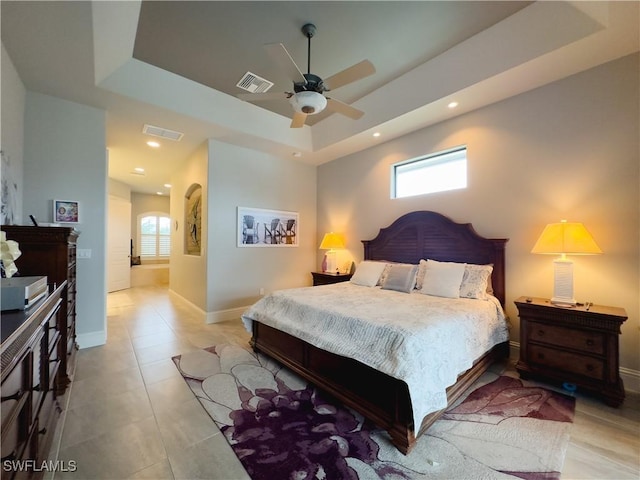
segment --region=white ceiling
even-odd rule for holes
[[[152,193],[169,190],[163,187],[184,159],[209,137],[286,158],[299,151],[299,161],[320,164],[593,67],[640,50],[640,2],[296,2],[108,2],[15,2],[1,1],[1,39],[27,89],[106,110],[110,177],[130,185],[133,191]],[[282,42],[303,72],[307,69],[307,41],[299,28],[310,21],[319,28],[311,43],[311,71],[325,78],[367,57],[377,67],[374,75],[331,93],[366,113],[356,122],[337,114],[321,115],[303,129],[291,129],[287,102],[247,103],[234,97],[243,91],[234,86],[247,70],[276,82],[271,91],[291,90],[290,81],[271,65],[261,45]],[[149,137],[141,133],[145,123],[185,133],[180,143],[162,139],[159,150],[145,146]],[[130,174],[135,166],[146,168],[145,177]],[[453,111],[446,106],[453,99],[460,103]],[[378,139],[371,137],[374,130],[382,133]]]

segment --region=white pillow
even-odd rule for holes
[[[441,262],[427,259],[425,275],[423,281],[421,293],[435,296],[453,298],[459,298],[460,288],[465,270],[465,263]]]
[[[387,264],[383,262],[367,261],[362,261],[358,266],[355,273],[350,280],[354,284],[371,287],[376,286],[381,275]]]

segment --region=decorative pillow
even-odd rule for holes
[[[391,268],[391,263],[385,262],[385,267],[378,281],[377,285],[379,285],[379,286],[383,284]]]
[[[376,286],[381,275],[386,265],[385,263],[372,261],[362,261],[358,266],[355,273],[350,280],[354,284],[371,287]]]
[[[392,264],[389,269],[386,277],[382,285],[382,289],[392,290],[409,293],[413,290],[415,286],[416,274],[418,269],[418,265],[402,264]]]
[[[414,287],[418,290],[422,290],[423,282],[426,270],[427,260],[421,259],[419,262],[418,269],[416,277],[416,287]]]
[[[459,294],[461,298],[487,299],[488,281],[493,269],[493,265],[483,265],[467,264],[465,270],[461,284]]]
[[[459,298],[460,288],[465,270],[465,263],[444,262],[440,262],[432,260],[427,260],[426,265],[426,270],[422,287],[420,291],[425,294],[443,297],[454,298]]]

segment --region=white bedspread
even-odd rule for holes
[[[493,297],[488,300],[454,299],[429,296],[414,291],[410,294],[355,285],[349,282],[277,291],[262,298],[242,315],[244,326],[251,333],[252,321],[257,321],[292,335],[329,352],[352,358],[407,383],[411,397],[416,428],[427,414],[447,407],[446,388],[455,382],[459,374],[470,368],[475,360],[495,345],[508,340],[508,331],[504,314],[498,300]]]

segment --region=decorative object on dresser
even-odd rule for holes
[[[66,281],[66,288],[63,294],[63,302],[60,308],[61,312],[59,329],[61,337],[59,344],[59,357],[61,362],[56,381],[57,395],[63,394],[72,378],[75,367],[75,354],[78,348],[76,341],[76,296],[77,292],[76,277],[76,248],[79,232],[72,227],[34,226],[1,226],[8,239],[14,240],[19,243],[22,255],[15,263],[21,275],[46,275],[50,284],[61,285]]]
[[[352,273],[343,273],[321,272],[311,272],[313,279],[313,286],[332,284],[347,281],[349,281],[352,276]]]
[[[551,300],[552,303],[563,306],[574,306],[577,302],[573,297],[573,262],[566,257],[566,255],[591,255],[603,253],[582,223],[568,223],[565,219],[558,223],[548,224],[543,231],[533,248],[531,252],[539,254],[555,254],[561,256],[554,261],[554,295]]]
[[[344,241],[342,235],[330,232],[325,234],[319,248],[321,250],[328,250],[323,260],[323,272],[339,273],[338,265],[336,260],[337,256],[337,252],[336,250],[345,248]]]
[[[9,480],[24,478],[41,478],[44,470],[39,474],[32,469],[47,459],[61,409],[56,391],[58,371],[62,368],[61,347],[62,338],[60,326],[66,324],[63,317],[64,295],[67,286],[64,280],[45,297],[28,309],[2,313],[1,374],[1,418],[2,478]],[[33,462],[30,470],[28,461]]]
[[[13,275],[18,273],[17,267],[15,265],[15,261],[21,254],[18,243],[12,240],[7,240],[5,231],[0,231],[0,260],[1,278],[11,278]]]
[[[602,397],[606,404],[616,407],[623,402],[625,395],[623,382],[619,374],[619,341],[620,327],[628,317],[623,308],[597,305],[590,303],[570,308],[562,307],[552,304],[549,299],[521,297],[515,301],[520,316],[520,356],[516,368],[522,377],[526,378],[532,375],[586,390]]]

